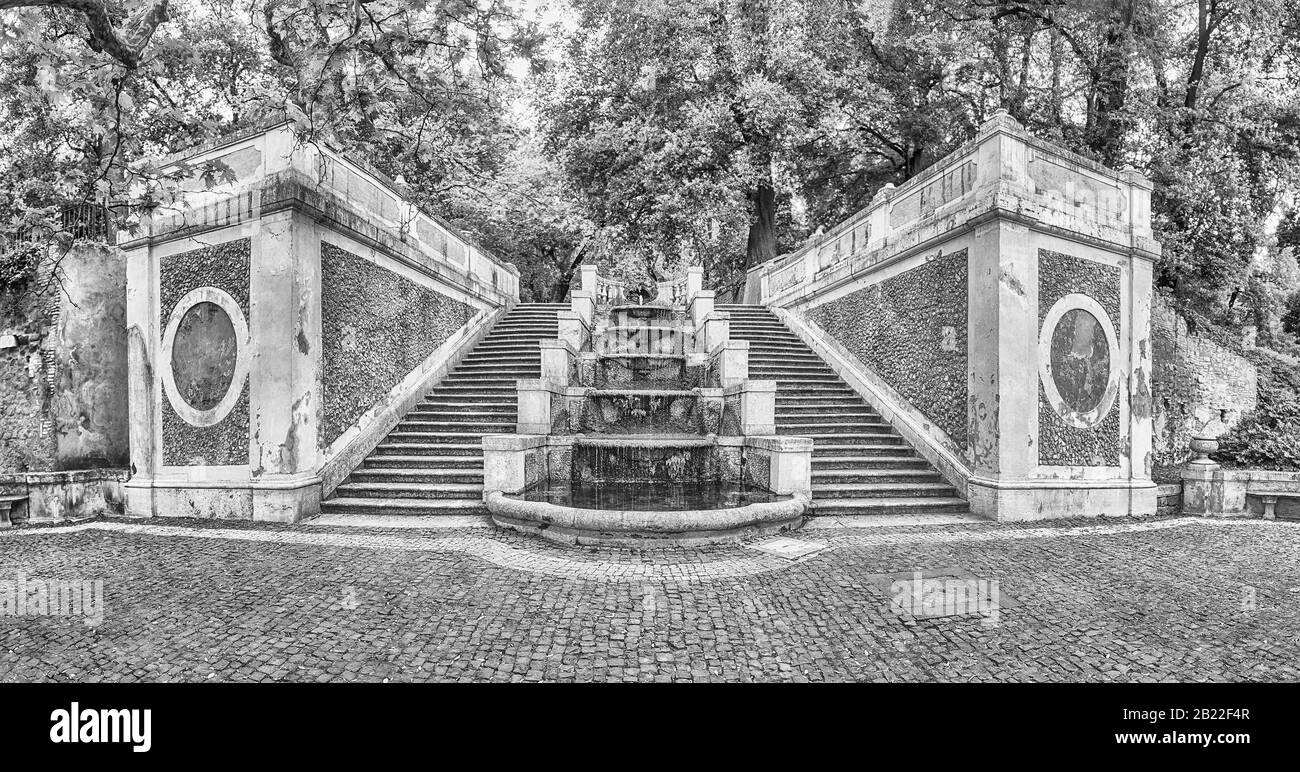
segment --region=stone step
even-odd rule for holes
[[[386,454],[377,453],[369,456],[363,463],[363,468],[431,468],[454,469],[476,469],[482,471],[484,461],[482,455],[416,455],[396,453]]]
[[[509,386],[499,385],[488,387],[473,385],[464,385],[442,386],[435,387],[425,398],[434,400],[459,397],[482,398],[501,395],[509,395],[510,400],[515,401],[517,390],[513,381]]]
[[[419,403],[412,410],[412,414],[435,417],[439,416],[449,418],[472,417],[504,417],[514,420],[517,412],[515,401],[498,405],[432,405],[426,402]]]
[[[516,379],[521,378],[538,378],[541,374],[540,364],[534,367],[524,367],[514,364],[477,364],[463,365],[456,367],[450,378],[476,377],[497,378],[508,377]]]
[[[810,374],[826,374],[835,375],[835,371],[825,364],[799,363],[757,364],[751,360],[748,365],[751,375],[756,372],[769,373]]]
[[[522,332],[501,332],[493,331],[483,338],[479,345],[506,344],[518,346],[527,343],[535,343],[540,340],[557,339],[559,330],[554,331]]]
[[[817,450],[819,445],[823,446],[842,445],[896,445],[905,444],[902,437],[896,434],[881,432],[861,432],[840,434],[820,432],[816,433],[809,432],[793,436],[811,437],[814,441],[814,454]]]
[[[794,392],[777,392],[776,401],[776,406],[800,404],[818,404],[823,401],[838,400],[853,398],[860,399],[855,391],[845,385],[836,387],[811,387]]]
[[[818,499],[814,493],[813,510],[816,516],[842,515],[901,514],[911,514],[942,513],[946,514],[969,513],[969,507],[966,501],[956,496],[892,497]]]
[[[849,442],[845,443],[825,442],[819,444],[815,442],[813,452],[813,460],[814,466],[820,459],[837,460],[845,458],[855,458],[885,456],[895,456],[912,450],[903,442],[901,437],[895,436],[890,438],[892,442],[858,443]]]
[[[536,366],[540,361],[540,350],[535,350],[529,353],[508,354],[491,352],[470,354],[461,360],[461,364],[513,364],[518,366],[531,367]]]
[[[341,498],[400,498],[445,499],[471,499],[482,496],[483,484],[437,483],[354,483],[346,482],[337,487],[334,494]]]
[[[513,392],[506,394],[477,396],[473,398],[456,399],[456,397],[440,396],[430,393],[416,406],[420,408],[428,408],[434,410],[459,410],[463,408],[477,410],[507,412],[514,414],[517,409],[517,395]]]
[[[750,353],[748,363],[751,368],[778,368],[790,366],[801,367],[812,365],[827,367],[815,354],[799,354],[783,353],[779,356],[761,356]]]
[[[431,468],[362,468],[352,472],[345,484],[391,483],[466,484],[483,485],[483,469],[463,468],[437,469]]]
[[[777,425],[778,434],[807,435],[819,434],[892,433],[892,426],[882,419],[878,421],[866,421],[855,418],[851,421],[842,415],[839,419],[828,419],[822,422],[806,422],[801,416],[798,423],[789,423],[778,420]]]
[[[360,498],[338,497],[322,502],[321,509],[323,513],[335,514],[400,515],[460,515],[487,514],[487,509],[481,499],[427,499],[395,498]]]
[[[844,469],[834,469],[814,468],[812,472],[812,483],[815,491],[827,484],[866,484],[889,483],[944,483],[942,477],[934,470],[927,466],[922,468],[902,467]]]
[[[396,440],[388,439],[376,447],[375,455],[418,455],[462,458],[468,456],[475,456],[482,459],[482,450],[481,437],[469,442],[424,442],[414,436]]]
[[[789,384],[793,386],[812,385],[833,385],[843,383],[837,374],[829,373],[824,375],[808,374],[783,374],[772,377],[764,378],[764,380],[776,380],[779,389],[782,384]]]
[[[876,468],[893,467],[918,467],[930,468],[929,463],[925,458],[915,454],[907,455],[898,452],[904,449],[895,446],[887,446],[875,455],[857,455],[825,456],[814,453],[811,464],[815,474],[819,470]]]
[[[791,421],[803,419],[824,419],[837,420],[846,416],[879,418],[874,409],[867,405],[859,403],[835,405],[816,404],[793,406],[783,405],[775,409],[778,420],[783,417]]]
[[[435,387],[438,391],[458,391],[480,389],[491,391],[506,389],[512,392],[516,390],[516,382],[518,378],[512,378],[464,377],[460,377],[452,375],[445,379],[439,386]]]
[[[390,442],[407,443],[434,444],[444,443],[460,445],[475,445],[481,449],[481,442],[482,434],[458,432],[430,432],[405,428],[399,423],[398,428],[391,432],[387,438]]]
[[[803,345],[801,339],[792,334],[768,333],[756,331],[748,331],[731,329],[733,337],[745,339],[751,342],[758,342],[770,344],[777,344],[792,343],[798,345]]]
[[[929,497],[955,497],[956,491],[947,482],[889,482],[820,484],[814,480],[812,491],[814,500],[833,498],[854,498],[858,499],[881,498]]]
[[[418,419],[409,414],[397,424],[396,430],[405,432],[410,431],[426,431],[434,433],[462,433],[480,436],[487,434],[502,434],[515,433],[516,421],[469,422],[427,421]]]

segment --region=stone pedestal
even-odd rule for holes
[[[728,340],[712,351],[711,358],[718,375],[720,385],[725,387],[740,383],[749,377],[748,359],[749,349],[749,342],[744,340]]]

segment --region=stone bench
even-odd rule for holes
[[[27,494],[6,494],[0,496],[0,528],[10,528],[13,524],[10,515],[13,507],[27,500]]]
[[[1226,469],[1212,463],[1188,463],[1183,472],[1183,514],[1219,517],[1238,517],[1261,516],[1266,519],[1276,519],[1278,500],[1300,501],[1300,473],[1245,469]]]
[[[1262,491],[1248,487],[1246,495],[1258,498],[1263,506],[1263,518],[1269,520],[1277,519],[1276,508],[1279,499],[1291,499],[1300,500],[1300,491],[1292,490],[1270,490],[1264,485]]]

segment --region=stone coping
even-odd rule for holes
[[[118,468],[102,468],[96,469],[32,472],[12,472],[0,474],[0,485],[26,484],[31,485],[47,485],[88,482],[99,480],[126,481],[131,477],[129,470]]]
[[[485,497],[485,502],[494,522],[499,526],[536,534],[552,540],[573,544],[604,544],[620,546],[657,546],[732,542],[757,535],[795,529],[802,524],[809,502],[805,497],[793,496],[787,500],[749,504],[744,506],[705,510],[596,510],[521,500],[494,490]]]
[[[386,174],[367,162],[345,155],[334,139],[312,126],[302,117],[270,118],[258,126],[211,139],[193,146],[161,156],[155,160],[159,167],[176,166],[202,155],[283,129],[293,132],[296,137],[314,134],[321,137],[320,143],[310,143],[323,155],[333,156],[337,160],[353,166],[399,196],[406,204],[432,220],[455,238],[477,249],[485,257],[518,276],[518,269],[512,264],[505,262],[485,248],[475,239],[467,235],[437,214],[412,202],[410,187],[397,182]]]
[[[1128,185],[1150,190],[1154,187],[1152,182],[1142,174],[1130,168],[1115,170],[1096,161],[1035,137],[1004,110],[1000,110],[981,126],[977,136],[966,142],[899,186],[882,188],[869,203],[823,233],[814,235],[793,252],[776,256],[765,262],[748,269],[746,273],[775,271],[794,263],[810,250],[841,236],[867,219],[871,211],[885,205],[891,200],[905,195],[925,185],[965,160],[982,144],[1001,134],[1007,135],[1042,153],[1059,158],[1120,185]]]
[[[1248,493],[1289,492],[1300,494],[1300,472],[1231,468],[1219,468],[1200,470],[1189,464],[1182,473],[1183,479],[1214,483],[1225,483],[1239,485],[1245,485]]]

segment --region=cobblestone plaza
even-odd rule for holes
[[[33,612],[0,617],[0,681],[22,681],[695,681],[960,681],[1294,681],[1300,674],[1300,530],[1283,522],[1170,518],[1106,518],[1034,524],[951,523],[863,526],[863,520],[822,518],[795,535],[825,548],[795,561],[754,550],[750,544],[638,551],[566,547],[493,529],[484,518],[465,517],[417,528],[338,527],[324,520],[296,525],[170,520],[165,523],[107,519],[0,534],[0,579],[48,584],[102,581],[102,620]],[[897,609],[890,582],[915,571],[995,581],[1002,601],[996,614],[911,615]]]

